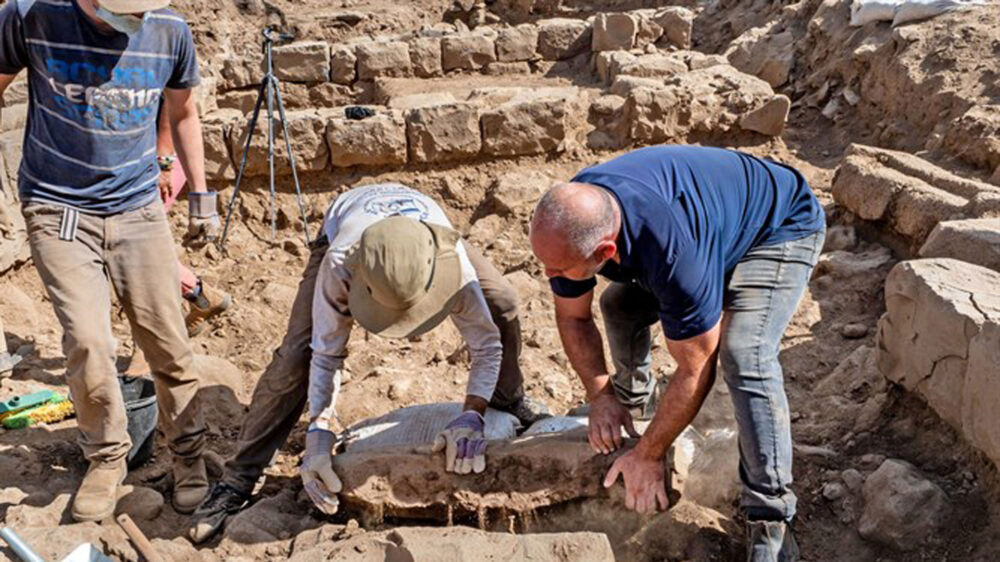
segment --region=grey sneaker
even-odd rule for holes
[[[547,418],[552,416],[551,411],[544,403],[529,396],[525,395],[519,400],[504,410],[516,416],[525,429],[529,427],[534,423],[542,419]]]
[[[213,485],[205,499],[193,514],[195,520],[189,531],[189,537],[194,544],[200,544],[211,538],[222,528],[227,517],[240,511],[247,505],[251,495],[221,481]]]
[[[12,371],[17,364],[21,362],[23,358],[21,355],[5,352],[0,354],[0,376],[5,376]]]
[[[799,549],[789,525],[783,521],[747,521],[746,525],[747,543],[747,562],[796,562],[799,558]]]

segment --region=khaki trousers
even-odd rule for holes
[[[193,367],[193,354],[188,340],[177,287],[179,283],[175,248],[161,201],[157,201],[137,210],[108,216],[78,214],[74,235],[68,236],[63,219],[63,207],[29,202],[23,208],[32,256],[63,329],[63,348],[67,361],[67,381],[76,410],[83,452],[89,461],[116,461],[125,457],[131,446],[126,429],[126,415],[115,364],[117,343],[112,333],[110,292],[113,288],[129,320],[134,339],[150,363],[156,389],[159,419],[175,458],[197,458],[203,450],[205,430],[197,398],[199,382]]]
[[[306,404],[311,356],[312,318],[312,305],[317,273],[328,248],[326,237],[321,237],[312,244],[310,257],[293,303],[285,336],[255,388],[249,410],[245,415],[235,455],[227,461],[223,482],[249,494],[265,468],[271,463],[277,451],[285,442],[301,416]],[[523,378],[519,364],[521,339],[516,291],[478,250],[465,243],[467,252],[477,274],[493,319],[500,331],[503,350],[500,374],[490,405],[500,409],[511,406],[523,396]]]

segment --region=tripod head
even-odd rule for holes
[[[294,40],[295,36],[293,33],[278,31],[270,26],[266,26],[262,31],[262,35],[264,38],[264,43],[274,43],[279,44],[288,42]]]

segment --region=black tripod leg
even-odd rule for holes
[[[269,186],[270,197],[271,243],[273,244],[276,239],[276,198],[274,156],[274,92],[277,88],[277,83],[272,75],[266,78],[269,85],[267,92],[268,141]]]
[[[290,136],[288,130],[288,125],[285,114],[280,90],[276,87],[275,89],[279,114],[283,127],[283,133],[285,141],[293,178],[297,201],[303,223],[304,233],[307,246],[311,243],[308,226],[308,223],[298,176],[295,156],[290,143]]]
[[[228,206],[226,219],[223,231],[218,243],[218,248],[223,249],[231,219],[234,210],[235,204],[239,196],[241,183],[243,178],[248,160],[248,155],[255,129],[256,124],[263,99],[264,89],[266,82],[262,82],[259,91],[252,115],[249,121],[247,137],[242,156],[240,167],[236,181],[233,195]]]

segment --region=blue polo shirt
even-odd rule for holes
[[[620,264],[610,260],[598,273],[612,281],[637,283],[656,297],[665,334],[670,340],[682,340],[702,334],[715,326],[721,316],[727,277],[751,248],[803,238],[824,228],[824,211],[803,176],[791,167],[732,150],[691,146],[656,146],[637,150],[579,172],[572,181],[602,186],[615,197],[622,211],[622,228],[618,241]],[[574,299],[592,290],[597,280],[574,281],[556,276],[549,281],[555,295]]]
[[[8,0],[0,10],[0,73],[13,74],[27,68],[29,91],[28,111],[18,183],[22,201],[35,201],[71,207],[90,214],[107,215],[135,209],[158,199],[156,154],[157,116],[163,89],[190,89],[200,82],[192,34],[183,19],[171,10],[163,9],[147,13],[140,31],[132,36],[100,28],[83,13],[76,0]]]

